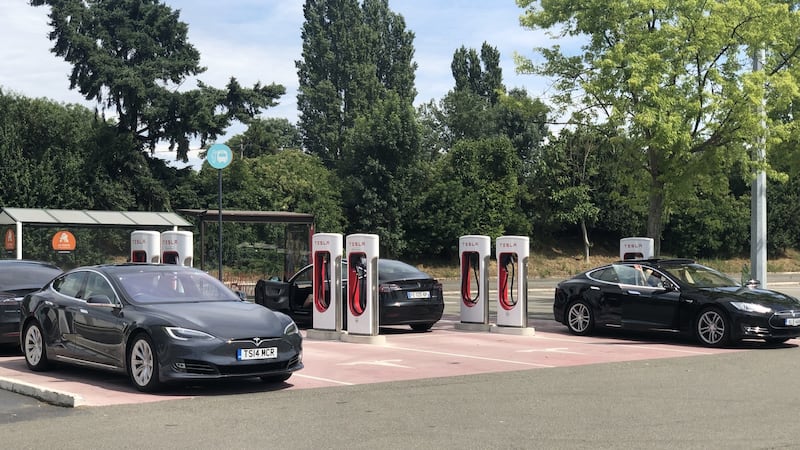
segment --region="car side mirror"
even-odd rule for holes
[[[113,303],[109,296],[102,294],[96,294],[98,295],[93,295],[86,300],[88,304],[105,305],[112,305]]]
[[[663,287],[667,292],[677,291],[678,289],[677,287],[672,281],[665,278],[662,282]]]
[[[755,279],[748,279],[744,285],[748,288],[756,288],[760,286],[760,281]]]

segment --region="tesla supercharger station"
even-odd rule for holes
[[[620,240],[620,260],[643,259],[654,258],[654,242],[652,238],[638,237],[631,237],[629,238],[624,238]]]
[[[491,237],[482,235],[468,235],[459,237],[460,285],[460,313],[461,321],[455,325],[456,329],[481,330],[485,331],[489,329],[489,284],[488,268],[491,256]]]
[[[131,255],[130,262],[153,263],[160,263],[160,246],[161,234],[157,231],[148,231],[139,230],[131,232]]]
[[[378,274],[379,236],[372,234],[353,234],[346,237],[347,280],[346,301],[347,321],[347,335],[377,336],[379,330],[378,321],[379,317],[378,304]]]
[[[191,267],[193,264],[193,233],[188,231],[166,231],[161,233],[161,241],[162,263],[167,264],[172,264]]]
[[[529,238],[524,236],[501,236],[496,239],[496,254],[498,269],[498,279],[497,326],[491,331],[505,332],[510,331],[522,334],[531,334],[533,328],[528,328],[527,307],[527,264],[529,256]]]
[[[343,235],[335,233],[315,233],[312,238],[313,309],[313,329],[325,332],[340,332],[342,328],[342,273]],[[319,337],[324,337],[326,333],[321,333]],[[332,335],[328,337],[339,337]]]

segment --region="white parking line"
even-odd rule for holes
[[[399,347],[391,345],[386,346],[389,348],[414,352],[456,357],[486,361],[508,363],[534,367],[547,368],[552,368],[556,366],[533,363],[501,359],[476,356],[445,352]]]
[[[337,384],[348,386],[354,385],[354,383],[350,383],[341,381],[318,377],[316,377],[299,373],[297,373],[292,376],[303,378]]]

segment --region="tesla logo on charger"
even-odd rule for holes
[[[330,240],[314,240],[314,245],[317,246],[328,246],[331,244]]]
[[[464,241],[464,246],[467,247],[478,247],[480,244],[478,242],[474,242],[466,241],[465,243]]]
[[[629,249],[643,248],[643,244],[639,243],[634,243],[636,244],[630,243],[632,244],[623,244],[624,248]]]
[[[353,241],[350,242],[350,247],[361,248],[359,247],[364,247],[366,246],[366,242],[362,241],[359,242]]]
[[[515,248],[519,245],[516,243],[507,243],[503,242],[505,243],[500,243],[499,242],[498,247],[503,248]]]

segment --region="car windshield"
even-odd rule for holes
[[[683,282],[683,284],[694,287],[703,288],[730,287],[737,287],[741,285],[731,278],[711,268],[698,264],[686,264],[682,265],[670,266],[663,267],[669,274]]]
[[[155,268],[151,270],[145,269],[117,274],[117,278],[130,299],[135,303],[145,303],[149,304],[162,303],[198,302],[211,301],[240,301],[239,297],[230,289],[215,278],[201,271],[193,270],[184,270],[172,271]]]

